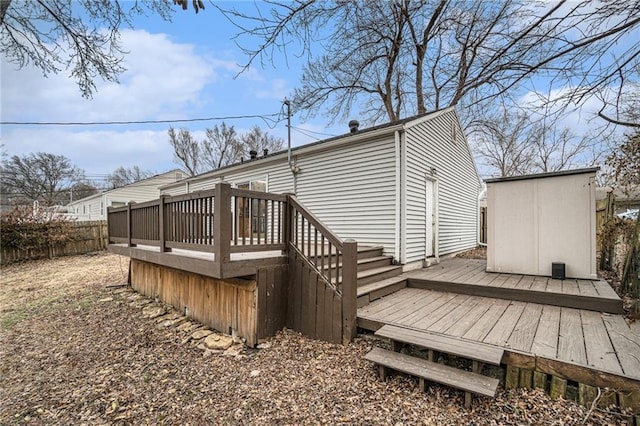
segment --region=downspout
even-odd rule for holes
[[[394,244],[394,258],[396,263],[400,263],[401,251],[401,213],[402,209],[401,202],[401,169],[400,132],[396,130],[394,134],[395,164],[395,218],[394,222],[395,224],[394,235],[395,239]]]
[[[293,191],[294,195],[297,195],[297,168],[292,165],[291,156],[291,120],[290,101],[285,98],[284,103],[287,107],[287,132],[288,138],[287,136],[288,144],[288,165],[289,169],[292,173],[293,177]]]

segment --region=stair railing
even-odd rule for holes
[[[342,300],[343,341],[348,342],[355,338],[357,309],[356,302],[357,276],[357,242],[350,240],[342,240],[328,228],[314,215],[299,202],[295,196],[289,195],[288,199],[289,207],[287,234],[286,238],[289,245],[289,250],[295,251],[318,275]]]

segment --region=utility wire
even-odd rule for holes
[[[122,121],[87,122],[30,122],[4,121],[0,122],[0,125],[20,125],[43,126],[81,126],[104,125],[120,125],[143,124],[159,124],[178,123],[189,122],[212,121],[238,119],[244,119],[259,118],[266,122],[278,122],[271,117],[277,117],[280,113],[273,113],[275,114],[259,115],[246,115],[219,117],[212,117],[183,119],[161,120]]]

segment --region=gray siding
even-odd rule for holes
[[[394,139],[392,135],[384,138],[357,142],[328,149],[294,155],[293,159],[300,169],[297,179],[297,195],[299,200],[334,232],[343,239],[352,238],[362,244],[383,245],[385,253],[393,255],[395,246],[395,154]],[[288,167],[287,157],[219,171],[222,176],[213,173],[209,179],[192,181],[189,186],[189,192],[212,187],[221,179],[235,185],[253,180],[267,180],[267,191],[275,193],[294,192],[293,176]],[[163,193],[174,195],[185,193],[187,187],[183,185],[163,188]]]
[[[478,217],[477,205],[480,188],[479,178],[464,134],[460,127],[454,110],[449,110],[407,129],[406,146],[406,262],[424,259],[426,250],[425,243],[425,182],[433,167],[436,171],[437,185],[438,189],[437,200],[438,245],[439,256],[474,247],[477,243]]]

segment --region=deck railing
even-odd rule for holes
[[[236,189],[225,183],[219,183],[214,190],[201,191],[177,196],[163,196],[157,200],[108,209],[108,221],[109,243],[126,244],[131,247],[138,245],[156,246],[163,252],[181,249],[214,253],[214,262],[219,265],[231,262],[231,253],[267,251],[294,251],[342,301],[343,333],[350,341],[355,334],[357,262],[357,243],[353,241],[343,241],[324,225],[293,196]]]

